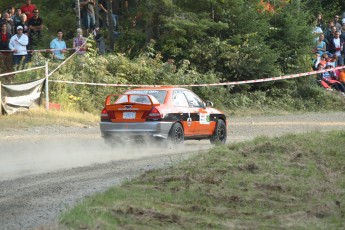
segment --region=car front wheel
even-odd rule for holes
[[[210,142],[213,144],[225,144],[227,137],[227,131],[225,122],[222,120],[218,120],[215,130],[211,138],[210,137]]]

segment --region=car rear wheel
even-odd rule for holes
[[[210,142],[213,144],[225,144],[227,137],[227,131],[225,122],[222,120],[218,120],[214,133],[210,139]]]
[[[168,139],[169,143],[175,146],[178,145],[182,145],[184,141],[184,131],[182,125],[179,123],[175,123],[172,127],[169,133]]]

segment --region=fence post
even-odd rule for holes
[[[46,102],[46,110],[49,111],[49,97],[48,78],[49,78],[48,75],[49,74],[48,71],[48,61],[46,61],[45,66],[45,86]]]

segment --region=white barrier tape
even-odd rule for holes
[[[26,51],[30,53],[39,52],[49,52],[61,50],[76,50],[76,48],[67,48],[65,49],[48,49],[32,50],[28,50]],[[1,53],[9,53],[14,52],[16,51],[10,50],[0,50]]]
[[[344,69],[345,67],[345,66],[340,66],[335,68],[324,70],[313,71],[304,73],[295,74],[283,76],[275,77],[261,79],[249,80],[233,82],[216,83],[206,84],[191,84],[173,85],[179,87],[201,86],[216,86],[235,85],[246,84],[264,82],[274,81],[288,79],[295,78],[312,75],[320,73],[322,73],[334,70]],[[103,86],[107,86],[128,87],[161,87],[166,85],[149,85],[127,84],[119,84],[97,83],[78,82],[72,81],[54,80],[50,80],[50,82],[62,83],[75,84],[82,85]]]
[[[13,72],[8,73],[0,74],[0,77],[14,74],[19,73],[26,72],[32,70],[41,69],[46,67],[44,66],[40,66],[38,67],[34,67],[29,69],[21,70]]]

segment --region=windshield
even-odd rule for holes
[[[129,90],[131,91],[127,91],[126,94],[146,94],[154,96],[158,101],[161,104],[163,104],[165,100],[167,93],[167,91],[165,90]]]

